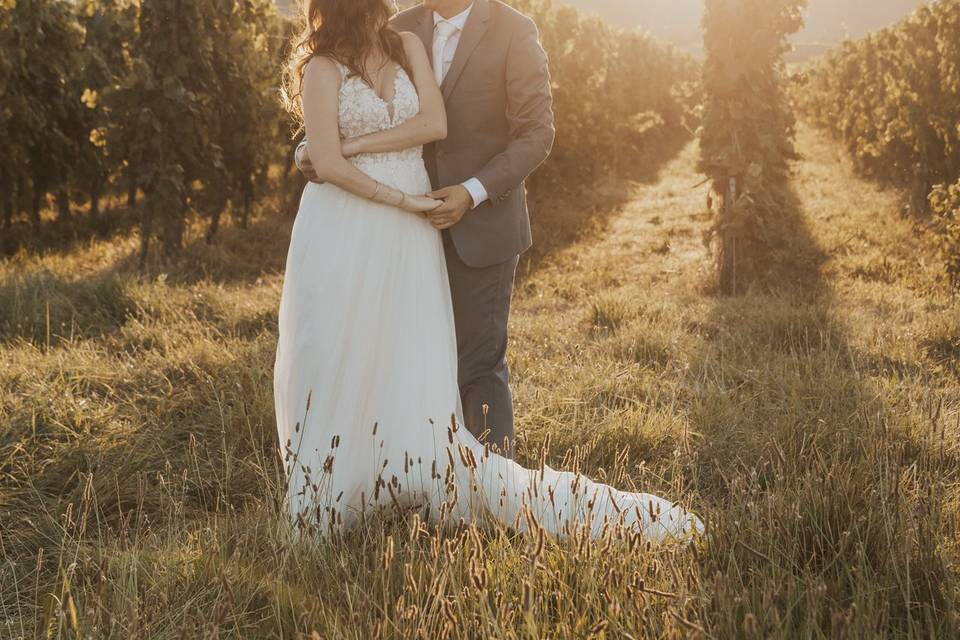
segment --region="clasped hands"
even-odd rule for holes
[[[424,216],[437,230],[444,230],[452,227],[457,224],[474,205],[472,194],[462,185],[456,185],[432,191],[424,196],[410,196],[412,208],[416,214]],[[344,158],[350,158],[362,153],[360,142],[356,139],[343,139],[342,144],[342,153]],[[303,153],[299,159],[302,172],[308,180],[316,181],[317,176],[307,154]]]
[[[423,199],[435,201],[435,206],[430,210],[430,202],[423,202],[424,210],[416,212],[424,217],[436,228],[440,230],[448,229],[458,223],[474,205],[472,196],[464,186],[457,185],[432,191],[424,196]],[[362,150],[359,141],[355,139],[345,139],[342,144],[342,152],[345,158],[349,158],[359,154]]]
[[[423,214],[426,218],[436,229],[443,230],[456,225],[473,206],[473,198],[464,185],[455,185],[430,192],[427,197],[438,201],[439,205],[434,209]]]

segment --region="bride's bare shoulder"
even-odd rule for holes
[[[304,83],[328,83],[332,81],[340,82],[341,78],[341,73],[336,62],[330,58],[325,56],[314,56],[305,65],[303,74]]]
[[[405,50],[408,56],[412,56],[421,53],[426,53],[425,47],[419,36],[412,32],[406,31],[400,31],[399,33],[403,42]]]

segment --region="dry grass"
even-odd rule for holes
[[[702,546],[649,548],[635,540],[550,542],[470,529],[441,536],[404,517],[322,546],[291,542],[278,520],[279,466],[274,453],[271,372],[287,225],[265,216],[251,233],[228,228],[219,247],[192,246],[177,265],[154,264],[154,279],[139,280],[128,262],[137,240],[119,238],[45,256],[23,254],[0,265],[0,637],[192,638],[205,637],[347,638],[944,637],[960,633],[957,542],[960,418],[960,303],[941,282],[932,244],[899,218],[897,197],[855,177],[832,145],[804,128],[795,184],[795,248],[761,286],[740,299],[718,299],[709,285],[709,261],[701,243],[705,192],[693,189],[696,149],[689,146],[649,185],[635,185],[631,202],[572,243],[529,262],[517,294],[512,353],[523,458],[534,465],[544,449],[548,461],[685,499],[710,521],[710,539]]]

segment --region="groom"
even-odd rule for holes
[[[497,0],[425,0],[422,4],[398,14],[391,23],[395,30],[417,33],[426,46],[445,99],[449,137],[425,148],[425,160],[435,192],[428,194],[444,203],[429,215],[431,223],[442,232],[454,310],[459,359],[459,384],[467,428],[509,456],[513,456],[514,420],[507,362],[508,317],[519,255],[532,245],[524,181],[549,155],[555,136],[549,66],[534,21]],[[297,151],[297,164],[309,180],[316,177],[303,144]]]

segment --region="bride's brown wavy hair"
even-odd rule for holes
[[[389,21],[397,9],[394,0],[305,0],[302,4],[305,27],[301,35],[295,39],[284,77],[284,101],[287,108],[301,123],[303,118],[301,100],[303,79],[306,66],[315,57],[324,56],[343,64],[351,73],[360,77],[369,84],[373,84],[364,62],[369,54],[380,51],[412,75],[401,35],[390,26]]]

